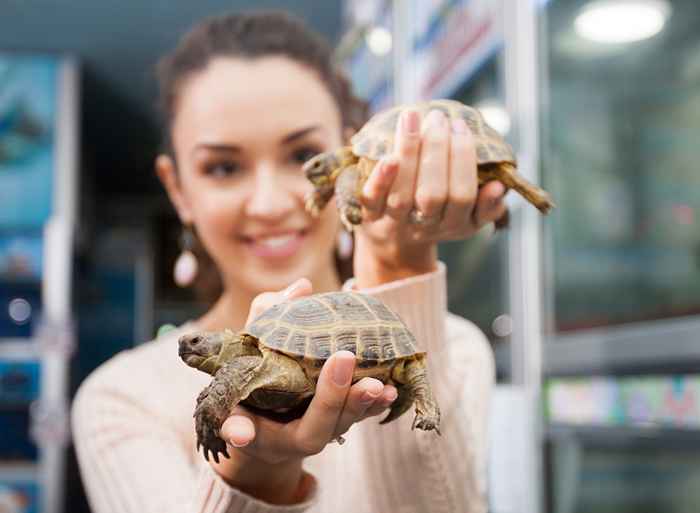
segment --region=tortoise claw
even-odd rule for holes
[[[439,429],[440,420],[439,415],[427,415],[420,413],[414,417],[412,425],[412,430],[416,428],[426,431],[434,430],[438,435],[442,435]]]

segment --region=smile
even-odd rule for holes
[[[303,243],[306,235],[306,231],[303,230],[267,236],[249,237],[244,237],[244,242],[252,253],[256,256],[264,258],[288,258],[297,252]]]

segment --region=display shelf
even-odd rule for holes
[[[25,117],[30,117],[36,128],[28,138],[0,163],[0,244],[0,275],[2,279],[2,300],[6,301],[0,320],[0,369],[0,425],[3,429],[0,446],[0,511],[19,511],[29,513],[60,513],[63,508],[64,468],[65,452],[68,441],[68,367],[74,344],[72,316],[72,268],[76,211],[79,108],[78,61],[68,56],[0,52],[0,63],[6,72],[1,83],[0,115],[20,109]],[[24,300],[26,319],[6,307],[15,299]],[[16,460],[33,460],[19,465]]]

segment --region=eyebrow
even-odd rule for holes
[[[200,149],[206,149],[212,151],[216,151],[234,153],[238,153],[242,151],[241,147],[234,144],[212,143],[201,143],[196,145],[193,151]],[[320,129],[320,125],[313,125],[295,131],[285,136],[280,142],[285,145],[290,144],[305,136],[311,132]]]
[[[282,144],[288,144],[293,142],[303,137],[309,133],[319,129],[321,127],[318,125],[312,125],[295,131],[286,136],[282,140]]]

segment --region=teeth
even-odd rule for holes
[[[271,248],[276,248],[281,247],[290,242],[295,238],[295,234],[286,235],[282,236],[265,238],[257,241],[259,244],[264,245]]]

